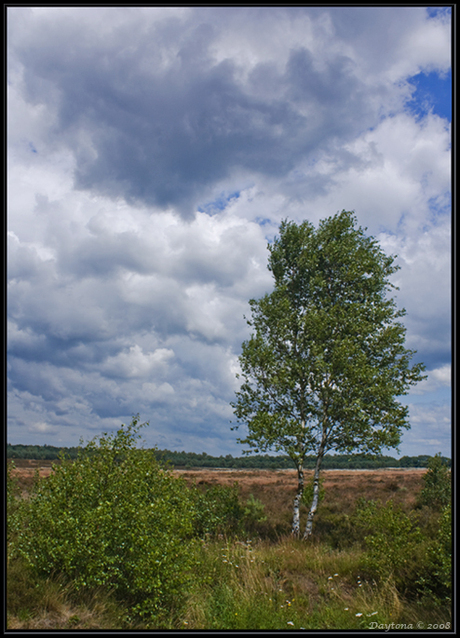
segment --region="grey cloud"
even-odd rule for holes
[[[336,37],[352,43],[364,64],[371,64],[378,72],[388,64],[400,50],[401,41],[405,40],[410,32],[425,19],[426,11],[425,7],[417,7],[390,6],[386,7],[343,7],[338,11],[331,11],[329,15],[334,27]],[[386,55],[381,55],[384,50]]]
[[[247,85],[241,83],[238,65],[229,58],[214,64],[210,48],[218,31],[212,24],[199,23],[201,15],[198,11],[188,29],[178,20],[159,21],[139,33],[115,31],[109,39],[98,39],[75,26],[61,33],[59,24],[47,24],[48,38],[21,42],[15,50],[25,67],[24,83],[30,99],[47,104],[57,110],[55,137],[64,140],[74,151],[76,161],[75,182],[77,187],[163,208],[178,207],[184,216],[190,215],[199,194],[237,169],[273,176],[284,176],[321,141],[324,148],[338,136],[348,138],[375,118],[359,80],[355,77],[352,61],[340,55],[323,64],[325,69],[315,69],[311,55],[306,48],[290,51],[286,69],[280,74],[268,63],[252,70]],[[167,40],[166,34],[172,41],[170,56],[161,62],[161,50]],[[266,91],[260,97],[254,89],[265,84]]]
[[[404,322],[408,329],[408,334],[407,347],[416,350],[417,354],[414,357],[414,362],[423,362],[426,366],[428,370],[438,368],[452,361],[451,328],[451,324],[449,318],[445,317],[440,317],[431,325],[427,327],[426,324],[418,323],[409,318]]]
[[[159,266],[157,256],[140,236],[134,232],[127,231],[114,234],[105,233],[102,237],[88,237],[71,246],[69,251],[61,252],[60,266],[63,272],[71,273],[73,277],[92,277],[103,278],[113,275],[122,270],[144,274],[158,270]]]

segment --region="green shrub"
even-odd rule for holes
[[[443,461],[440,453],[430,459],[427,473],[423,476],[424,486],[419,496],[418,503],[420,507],[426,505],[435,510],[440,510],[448,505],[451,501],[451,471]]]
[[[195,511],[193,524],[194,530],[194,534],[200,537],[207,535],[225,534],[230,535],[238,533],[241,529],[243,510],[239,502],[239,489],[237,483],[231,487],[218,485],[214,485],[203,490],[195,487],[192,493]]]
[[[391,500],[385,505],[362,499],[358,504],[356,518],[356,526],[365,534],[364,541],[367,551],[364,565],[370,576],[379,582],[391,578],[400,592],[421,597],[437,604],[444,604],[451,599],[452,544],[451,511],[450,504],[445,507],[439,516],[435,533],[428,536],[422,532],[416,523],[415,517],[406,515],[399,507],[394,506]]]
[[[429,545],[427,552],[427,566],[423,573],[417,580],[417,584],[420,592],[427,596],[433,597],[438,600],[445,601],[451,601],[452,583],[452,532],[451,505],[450,503],[443,508],[439,519],[437,532]]]
[[[104,434],[94,439],[84,449],[80,449],[76,461],[63,458],[61,465],[55,466],[51,476],[37,485],[22,514],[22,529],[17,541],[20,554],[37,574],[48,575],[54,572],[72,581],[76,590],[105,587],[126,604],[131,615],[151,619],[178,605],[183,597],[184,587],[190,577],[194,552],[190,550],[194,516],[194,507],[188,490],[182,479],[175,478],[158,464],[153,450],[135,449],[139,427],[137,416],[129,426],[123,426],[113,435]]]
[[[406,514],[390,500],[384,505],[378,504],[374,501],[359,500],[356,515],[356,524],[365,533],[364,542],[367,549],[367,557],[365,561],[365,567],[373,578],[378,581],[386,580],[391,577],[400,591],[414,590],[414,581],[424,568],[426,561],[426,545],[425,540],[414,519]]]
[[[265,514],[265,505],[251,493],[245,504],[243,515],[243,522],[246,533],[256,533],[261,531],[261,524],[266,523],[267,517]]]

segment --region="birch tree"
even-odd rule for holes
[[[252,329],[251,337],[242,344],[242,352],[239,358],[242,382],[232,406],[237,420],[236,429],[245,422],[249,434],[238,442],[251,446],[253,452],[281,451],[291,457],[297,470],[298,485],[293,505],[292,534],[300,537],[300,506],[304,489],[304,460],[307,454],[316,454],[316,463],[313,479],[313,494],[303,538],[310,537],[319,497],[319,480],[322,461],[326,452],[378,454],[384,448],[397,448],[404,428],[409,429],[408,410],[397,398],[408,393],[409,386],[423,379],[424,364],[410,364],[415,351],[405,348],[405,327],[400,320],[407,312],[398,308],[391,292],[396,288],[389,279],[400,268],[395,263],[395,256],[387,256],[373,237],[366,237],[353,212],[343,211],[319,223],[317,230],[308,220],[299,225],[286,221],[281,223],[278,236],[269,247],[268,267],[274,278],[274,289],[259,300],[250,299],[251,317],[246,321]]]

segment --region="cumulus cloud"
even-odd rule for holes
[[[248,300],[272,289],[266,245],[276,235],[281,219],[318,221],[344,208],[356,212],[358,219],[389,253],[398,255],[398,303],[407,309],[408,344],[426,364],[431,376],[417,390],[425,400],[446,388],[450,349],[450,123],[418,101],[414,77],[423,72],[444,79],[450,68],[450,13],[413,7],[9,7],[8,12],[8,340],[9,440],[75,444],[81,435],[115,427],[136,412],[152,423],[147,443],[213,453],[241,453],[229,428],[241,342],[250,334],[243,316],[249,312]],[[414,413],[422,430],[431,426],[421,413]]]
[[[440,452],[444,455],[450,457],[452,456],[451,438],[451,416],[450,407],[447,402],[438,402],[433,403],[409,404],[411,419],[411,429],[404,434],[404,446],[401,446],[402,454],[411,455],[427,454],[433,456]]]
[[[369,84],[369,72],[375,73],[375,65],[362,77],[360,46],[355,47],[355,60],[350,54],[350,33],[342,32],[348,13],[338,10],[329,17],[324,11],[296,12],[296,19],[309,25],[309,30],[301,35],[289,10],[247,12],[253,23],[240,38],[239,49],[256,56],[252,63],[227,49],[229,37],[247,11],[225,12],[225,24],[222,11],[198,9],[188,14],[157,14],[154,7],[150,13],[132,10],[126,23],[117,21],[118,11],[96,12],[92,26],[88,25],[88,11],[34,10],[27,13],[11,11],[11,43],[16,63],[22,67],[22,92],[33,105],[45,105],[53,120],[49,136],[54,144],[62,143],[73,150],[75,187],[164,208],[175,206],[186,216],[192,214],[197,198],[219,180],[227,178],[236,170],[269,176],[284,176],[295,168],[298,161],[351,138],[377,123],[381,110],[390,108],[395,97],[385,73],[377,75],[380,81]],[[388,51],[405,60],[417,53],[417,66],[410,64],[411,73],[423,68],[446,66],[445,30],[439,20],[429,29],[421,11],[417,15],[411,10],[400,13],[400,26],[395,29],[395,9],[352,12],[366,32],[392,38]],[[255,38],[254,25],[261,19],[267,40],[276,33],[283,66],[260,52],[260,36]],[[425,36],[441,44],[433,56],[418,44]],[[113,22],[113,27],[98,33],[101,19]],[[334,38],[339,44],[326,50],[327,39]],[[393,26],[383,30],[381,20]],[[421,50],[428,61],[420,60]]]
[[[451,364],[443,364],[441,367],[426,371],[427,378],[422,381],[411,390],[411,395],[425,395],[428,393],[444,388],[450,388],[451,384]]]

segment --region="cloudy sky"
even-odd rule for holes
[[[451,454],[451,343],[451,13],[447,7],[337,7],[12,7],[7,9],[8,85],[8,304],[8,443],[72,446],[128,421],[135,412],[151,426],[142,432],[147,446],[239,456],[243,453],[230,424],[241,344],[250,334],[243,316],[249,312],[248,300],[273,289],[267,267],[268,246],[283,219],[316,223],[340,210],[354,210],[360,222],[388,253],[397,254],[401,269],[394,277],[399,305],[406,308],[407,346],[418,351],[414,360],[425,362],[429,377],[401,400],[410,406],[411,430],[404,433],[400,454]]]

